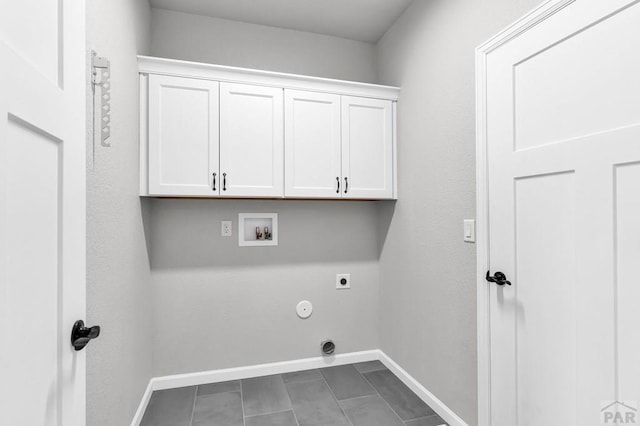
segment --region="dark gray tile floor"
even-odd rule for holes
[[[432,409],[421,400],[378,360],[350,365],[333,367],[189,387],[154,392],[140,426],[437,426],[446,424]]]

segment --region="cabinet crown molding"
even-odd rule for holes
[[[400,90],[398,87],[316,77],[219,65],[146,56],[138,56],[139,73],[204,79],[225,82],[256,84],[281,88],[302,90],[336,94],[356,96],[397,101]]]

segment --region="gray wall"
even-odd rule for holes
[[[112,148],[97,147],[93,162],[91,136],[87,137],[87,318],[89,323],[102,325],[102,335],[87,348],[87,426],[120,426],[129,424],[151,376],[152,343],[151,334],[150,272],[143,225],[141,202],[138,196],[138,82],[136,52],[147,52],[149,44],[149,7],[146,0],[93,0],[87,3],[87,44],[112,61]],[[91,102],[88,98],[88,131],[91,129]]]
[[[417,0],[399,19],[378,43],[379,83],[402,86],[398,109],[399,199],[394,211],[380,214],[387,219],[393,215],[380,260],[381,300],[381,348],[469,424],[477,424],[476,305],[475,246],[462,242],[463,218],[475,218],[475,147],[474,48],[536,5],[540,0],[487,0],[470,2],[461,0]]]
[[[156,10],[151,11],[151,55],[403,86],[399,107],[399,203],[321,202],[317,201],[143,200],[143,206],[137,196],[137,88],[135,50],[146,51],[147,8],[145,0],[95,0],[89,4],[89,44],[113,60],[113,148],[98,150],[88,175],[88,284],[89,321],[103,324],[105,332],[89,351],[88,425],[120,425],[129,422],[149,377],[306,357],[318,355],[317,344],[321,337],[334,336],[341,352],[381,348],[469,423],[476,424],[475,246],[462,243],[462,219],[474,217],[474,47],[536,4],[538,0],[444,0],[416,1],[375,47],[369,44],[318,35]],[[281,246],[273,248],[239,248],[236,241],[238,212],[273,211],[280,214]],[[315,314],[304,322],[295,317],[295,304],[304,297],[314,302]],[[334,291],[334,274],[351,272],[354,286],[351,291]],[[220,223],[222,219],[234,221],[234,238],[220,238]],[[151,284],[143,224],[149,228],[152,267]],[[153,333],[135,335],[129,324]]]
[[[370,82],[376,82],[375,46],[368,43],[323,35],[252,24],[163,10],[153,8],[152,13],[152,55],[156,56],[234,66],[310,75],[321,77]]]
[[[156,200],[151,206],[151,252],[154,290],[154,375],[161,375],[199,371],[319,356],[321,339],[327,337],[335,339],[339,353],[378,348],[378,258],[377,211],[373,202],[191,200]],[[277,212],[279,221],[279,245],[275,247],[239,247],[237,235],[238,212]],[[308,320],[301,320],[296,316],[295,305],[304,298],[314,303],[314,313]],[[352,273],[352,289],[335,290],[335,273]],[[221,220],[232,220],[234,236],[220,237]]]
[[[378,348],[378,203],[364,202],[209,200],[152,200],[150,225],[154,312],[154,375],[191,372],[319,356],[319,340],[329,336],[336,340],[339,353]],[[350,40],[153,9],[152,14],[152,55],[318,76],[368,81],[375,81],[374,45]],[[257,211],[279,213],[280,243],[278,247],[237,247],[237,213]],[[314,315],[308,320],[299,320],[295,313],[296,303],[307,298],[314,304]],[[352,273],[352,290],[338,292],[335,288],[336,273]],[[234,238],[220,238],[220,220],[234,220]]]

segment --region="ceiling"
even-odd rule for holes
[[[329,35],[373,43],[377,42],[387,30],[410,4],[413,0],[149,0],[153,7],[250,23],[310,32]]]

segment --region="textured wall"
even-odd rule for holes
[[[310,75],[322,77],[369,82],[376,82],[375,47],[369,43],[310,33],[181,13],[159,9],[152,9],[152,55],[171,58],[250,68]]]
[[[417,0],[396,22],[378,44],[379,83],[402,86],[398,109],[399,197],[380,259],[381,301],[381,348],[440,399],[470,424],[477,424],[476,306],[475,246],[463,242],[463,219],[475,217],[475,147],[474,48],[536,5],[539,0],[481,0],[472,2],[460,0]],[[393,213],[389,210],[380,216],[388,219]]]
[[[216,369],[319,356],[321,338],[330,337],[336,341],[338,353],[378,348],[378,237],[376,233],[377,213],[373,202],[190,200],[153,200],[151,208],[151,251],[154,292],[154,375],[162,375]],[[279,216],[279,245],[275,247],[239,247],[237,233],[238,212],[276,212]],[[304,298],[314,303],[314,313],[308,320],[301,320],[296,316],[295,305]],[[337,291],[335,287],[335,273],[352,273],[352,289]],[[220,237],[221,220],[232,220],[234,236]]]
[[[102,325],[102,335],[87,348],[87,426],[120,426],[129,424],[151,376],[151,309],[150,272],[142,216],[143,211],[138,194],[138,135],[139,131],[138,110],[138,81],[136,53],[149,50],[149,7],[146,0],[93,0],[87,3],[87,37],[88,49],[94,49],[111,60],[112,74],[112,148],[97,147],[94,161],[92,156],[93,146],[88,135],[87,206],[87,284],[88,323]],[[88,114],[92,103],[88,100]],[[87,128],[91,129],[91,117]]]

